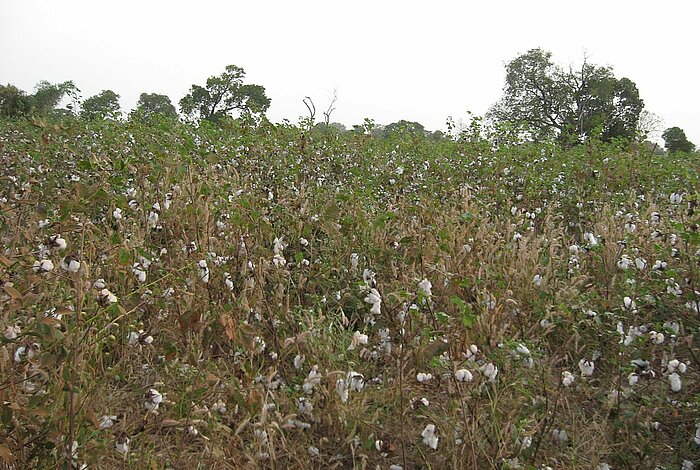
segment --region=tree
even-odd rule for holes
[[[153,93],[142,93],[136,106],[136,112],[147,119],[152,117],[155,115],[160,115],[171,118],[177,118],[177,112],[169,97],[165,95]]]
[[[29,98],[32,114],[43,116],[48,116],[52,114],[72,114],[74,107],[78,100],[78,95],[80,91],[71,80],[57,84],[53,84],[47,81],[41,81],[36,85],[34,94],[30,95]],[[73,101],[67,105],[66,109],[60,110],[56,109],[62,100],[67,97]]]
[[[269,108],[271,100],[266,96],[264,86],[249,84],[242,84],[245,73],[243,69],[234,65],[228,65],[222,75],[209,77],[204,87],[197,85],[192,85],[189,93],[179,101],[182,113],[191,118],[203,120],[215,121],[225,116],[232,116],[233,112],[244,113],[263,113]]]
[[[678,127],[672,127],[665,130],[662,135],[665,142],[665,147],[669,153],[680,152],[686,152],[688,153],[694,151],[695,145],[688,140],[683,130]]]
[[[119,103],[119,98],[120,96],[111,90],[104,90],[104,91],[85,100],[82,105],[81,117],[89,119],[118,119],[121,114],[121,109]]]
[[[597,132],[607,141],[617,137],[635,138],[639,116],[644,106],[635,83],[626,78],[616,80],[611,68],[590,64],[585,58],[580,68],[565,70],[552,62],[552,53],[541,49],[533,49],[506,64],[506,81],[501,99],[489,111],[488,116],[496,122],[526,123],[533,137],[541,139],[555,138],[562,143],[581,142]]]
[[[412,137],[424,137],[428,134],[423,125],[417,122],[403,120],[387,125],[384,129],[384,136],[389,137],[393,135],[408,135]]]
[[[16,118],[21,117],[27,114],[31,108],[30,101],[26,93],[13,85],[8,84],[6,85],[0,85],[0,117],[15,119]]]

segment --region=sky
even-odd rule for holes
[[[119,93],[123,110],[133,109],[141,92],[167,94],[176,105],[193,84],[203,84],[209,76],[221,74],[229,63],[246,69],[246,82],[263,85],[272,103],[267,115],[274,123],[286,119],[294,123],[308,113],[302,101],[306,95],[313,99],[320,120],[335,91],[338,99],[330,119],[351,126],[369,118],[382,125],[403,119],[421,122],[428,130],[445,129],[446,119],[468,120],[468,111],[481,116],[502,94],[506,63],[529,49],[539,47],[552,52],[554,60],[564,66],[580,64],[585,54],[591,63],[612,66],[617,77],[628,77],[636,83],[648,110],[663,118],[663,127],[681,126],[690,140],[700,145],[700,65],[696,29],[700,21],[700,1],[666,1],[591,0],[585,1],[429,1],[309,1],[119,0],[0,0],[0,84],[11,83],[31,93],[37,82],[73,80],[86,98],[108,88]]]

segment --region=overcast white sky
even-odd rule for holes
[[[499,98],[504,80],[504,63],[535,46],[552,51],[557,63],[579,63],[585,51],[592,63],[613,66],[617,77],[627,76],[636,83],[648,109],[662,117],[666,126],[680,126],[692,141],[700,145],[700,102],[697,28],[700,24],[700,4],[696,1],[626,1],[622,0],[552,1],[363,1],[236,1],[122,0],[118,1],[76,0],[0,0],[0,83],[11,83],[30,92],[39,80],[59,81],[74,80],[85,98],[107,88],[120,93],[124,110],[132,109],[142,91],[168,94],[175,105],[193,83],[203,84],[208,76],[220,74],[229,63],[245,68],[248,82],[263,85],[273,103],[267,115],[275,122],[286,118],[295,123],[306,111],[301,99],[311,95],[319,110],[326,107],[334,89],[339,97],[332,118],[349,126],[369,117],[384,125],[402,119],[418,121],[431,130],[444,128],[446,118],[465,119],[467,110],[481,115]]]

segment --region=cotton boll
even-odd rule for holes
[[[465,369],[460,369],[455,372],[455,379],[460,382],[470,382],[473,380],[473,376],[471,372],[469,370]]]
[[[682,386],[681,380],[679,375],[675,372],[671,374],[668,377],[670,385],[673,392],[678,392],[681,390]]]
[[[353,335],[352,339],[351,344],[348,348],[348,350],[353,350],[359,346],[362,345],[366,345],[368,342],[368,335],[360,333],[359,331],[356,331]]]
[[[636,385],[637,384],[639,380],[639,376],[635,373],[633,372],[628,375],[628,382],[631,387]]]
[[[432,296],[432,285],[430,281],[426,279],[423,279],[418,285],[418,293],[428,298]]]
[[[563,373],[562,371],[562,384],[564,387],[568,387],[572,385],[573,384],[575,380],[575,376],[568,371],[564,371]]]
[[[303,355],[300,355],[298,354],[294,357],[293,364],[296,369],[300,369],[303,365],[305,358]]]
[[[8,326],[4,331],[4,336],[8,341],[12,341],[18,338],[18,337],[21,333],[21,329],[19,325],[15,325],[13,326]]]
[[[488,378],[489,382],[495,382],[496,377],[498,373],[498,368],[493,363],[489,363],[484,365],[480,368],[480,369],[483,374]]]
[[[422,383],[426,383],[429,381],[433,378],[432,374],[421,372],[417,374],[416,378],[418,382]]]
[[[39,261],[35,261],[33,264],[33,271],[36,273],[46,273],[52,271],[54,268],[54,264],[51,260],[46,259]]]
[[[344,379],[341,378],[336,381],[336,391],[342,403],[347,403],[349,396],[349,390],[347,385]]]
[[[563,443],[565,442],[569,439],[565,430],[555,429],[552,432],[553,439],[558,443]]]
[[[595,366],[593,361],[589,361],[582,359],[579,362],[579,367],[582,376],[590,376],[593,374],[594,368]]]
[[[439,439],[435,433],[436,429],[434,424],[428,424],[424,429],[421,434],[423,438],[423,444],[436,451]]]
[[[80,268],[80,262],[76,259],[70,256],[63,258],[60,265],[63,270],[74,273],[78,272]]]
[[[135,263],[132,267],[132,272],[135,276],[137,279],[139,283],[145,283],[146,279],[146,272],[139,263]]]
[[[117,451],[118,452],[123,455],[125,455],[129,452],[129,448],[130,440],[127,436],[122,439],[116,441],[115,447]]]

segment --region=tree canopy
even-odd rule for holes
[[[166,117],[175,118],[177,117],[177,112],[169,97],[165,95],[154,93],[142,93],[137,103],[135,111],[142,116],[149,119],[155,115],[161,115]]]
[[[32,114],[46,116],[58,111],[59,114],[74,113],[74,107],[78,100],[78,95],[80,91],[71,80],[62,83],[54,84],[47,81],[41,81],[36,85],[34,94],[29,96],[30,105]],[[66,96],[73,101],[67,105],[66,109],[62,110],[57,110],[58,105]]]
[[[384,136],[389,137],[395,135],[408,135],[414,137],[424,137],[428,134],[423,125],[417,122],[404,120],[400,120],[397,122],[389,124],[384,128]]]
[[[252,84],[244,84],[245,71],[241,68],[230,64],[221,75],[208,77],[205,87],[193,84],[188,94],[179,101],[181,112],[188,117],[194,119],[215,121],[225,116],[233,116],[233,113],[263,113],[269,108],[271,101],[266,95],[264,86]]]
[[[684,131],[678,127],[672,127],[665,130],[662,135],[665,142],[665,147],[669,153],[682,152],[691,152],[695,150],[695,145],[687,139]]]
[[[103,90],[102,92],[87,99],[82,103],[82,107],[81,116],[88,119],[117,119],[121,114],[121,109],[119,103],[119,99],[120,95],[111,90]]]
[[[605,142],[618,137],[635,138],[640,114],[644,107],[635,83],[628,78],[616,79],[610,67],[597,66],[584,59],[580,68],[569,67],[567,71],[554,63],[550,52],[539,49],[533,49],[506,64],[506,81],[501,99],[491,109],[488,114],[491,119],[498,122],[513,122],[524,123],[534,138],[554,138],[563,143],[581,142],[598,131]]]
[[[33,115],[38,116],[48,116],[54,114],[68,114],[73,113],[73,106],[78,100],[79,91],[72,81],[68,81],[57,84],[53,84],[47,81],[41,81],[36,85],[34,93],[30,95],[13,85],[0,85],[0,116],[11,118],[16,118]],[[65,97],[71,98],[73,103],[68,103],[67,109],[58,110],[57,107]]]
[[[30,108],[30,101],[25,92],[13,85],[8,84],[6,85],[0,85],[0,117],[11,118],[17,118],[23,116],[29,112]]]

